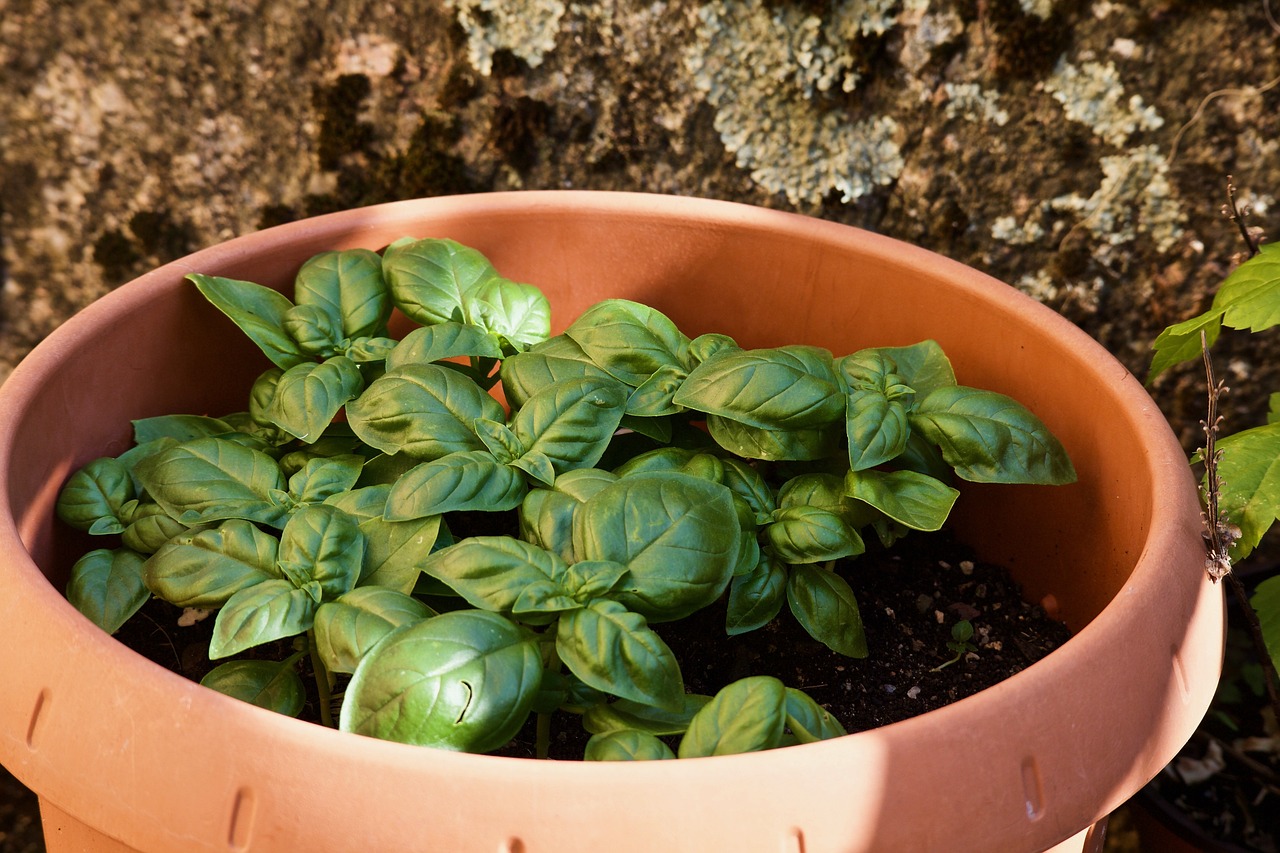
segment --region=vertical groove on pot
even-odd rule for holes
[[[526,847],[522,839],[516,837],[512,837],[499,844],[498,853],[526,853]]]
[[[254,819],[256,812],[256,798],[252,789],[248,787],[241,787],[236,793],[233,801],[227,837],[229,848],[234,851],[242,851],[248,849],[252,836]]]
[[[50,696],[49,688],[42,688],[38,694],[27,725],[25,737],[25,741],[28,748],[34,750],[36,746],[35,742],[37,730],[41,719],[48,704]]]
[[[1026,813],[1029,820],[1034,821],[1038,820],[1043,816],[1045,804],[1044,800],[1043,785],[1039,768],[1034,756],[1029,756],[1022,761],[1022,779]]]
[[[1192,697],[1185,665],[1176,645],[1171,647],[1170,651],[1178,696],[1185,705]]]
[[[779,849],[780,853],[804,853],[805,848],[803,831],[797,827],[792,827],[786,831],[781,841]]]

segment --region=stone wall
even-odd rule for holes
[[[563,188],[618,189],[715,197],[792,210],[873,229],[972,264],[1042,300],[1085,328],[1141,376],[1158,328],[1202,310],[1243,244],[1218,213],[1232,173],[1257,226],[1279,234],[1280,32],[1263,0],[428,0],[298,3],[288,0],[5,0],[0,31],[0,378],[42,337],[82,306],[154,265],[233,236],[307,215],[401,198],[494,190]],[[1242,405],[1279,386],[1274,350],[1225,339],[1220,361]],[[1163,379],[1154,393],[1191,442],[1200,406],[1199,375],[1190,368]],[[1259,413],[1247,405],[1231,415],[1242,426]]]

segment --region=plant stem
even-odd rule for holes
[[[550,750],[552,713],[540,712],[536,716],[536,758],[541,759],[548,759]],[[544,643],[544,652],[546,659],[546,672],[558,672],[561,665],[556,648],[553,629],[546,632],[552,635],[551,643]]]
[[[318,652],[313,629],[309,629],[307,633],[307,644],[319,698],[319,710],[322,724],[331,728],[337,728],[332,713],[331,676]]]

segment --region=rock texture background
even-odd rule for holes
[[[1022,288],[1079,324],[1142,376],[1158,329],[1203,309],[1244,244],[1220,214],[1229,173],[1254,211],[1250,222],[1280,239],[1280,80],[1279,28],[1264,0],[344,0],[304,4],[281,0],[0,0],[0,381],[30,348],[79,308],[149,268],[220,240],[307,215],[395,199],[455,193],[571,187],[699,195],[792,210],[871,229],[941,252]],[[1224,337],[1219,365],[1237,391],[1228,414],[1238,428],[1254,422],[1280,377],[1275,347]],[[1153,389],[1160,405],[1192,445],[1201,405],[1200,375],[1192,368],[1173,372]]]

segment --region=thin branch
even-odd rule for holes
[[[1260,250],[1256,239],[1245,222],[1251,212],[1247,205],[1243,209],[1238,205],[1235,195],[1236,189],[1234,185],[1232,176],[1228,175],[1227,191],[1228,203],[1223,206],[1223,214],[1236,225],[1248,249],[1250,259],[1258,254]]]

